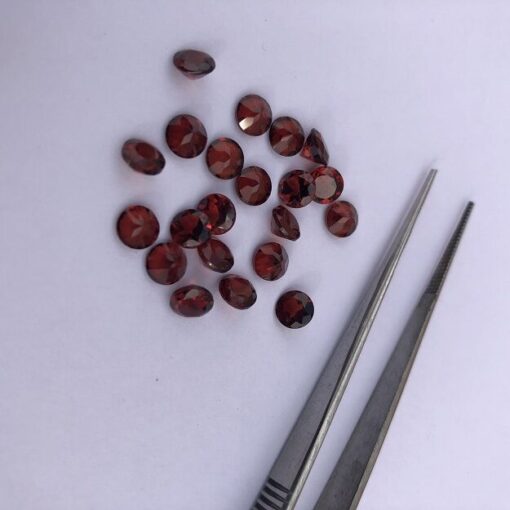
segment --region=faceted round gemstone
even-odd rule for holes
[[[171,119],[166,128],[166,140],[169,147],[175,154],[183,158],[192,158],[197,156],[203,152],[207,142],[207,134],[203,125],[199,119],[191,115],[185,114],[181,114]]]
[[[294,170],[285,174],[281,179],[279,183],[278,193],[282,202],[288,206],[294,208],[300,208],[309,204],[313,199],[315,191],[315,187],[312,176],[307,172],[300,170]]]
[[[183,250],[177,243],[172,241],[159,244],[152,248],[148,254],[146,260],[146,268],[149,275],[155,282],[165,285],[169,285],[174,283],[181,279],[184,275],[187,267],[187,260]]]
[[[165,159],[159,150],[149,143],[139,139],[128,139],[123,145],[121,153],[124,160],[133,170],[148,175],[155,175],[160,173],[163,169],[165,165]]]
[[[224,195],[217,193],[213,194],[209,194],[200,201],[197,207],[198,210],[206,214],[209,219],[212,234],[217,235],[224,234],[232,228],[236,219],[236,212],[235,207],[231,200]]]
[[[196,285],[189,285],[175,290],[170,299],[170,305],[173,310],[180,315],[187,317],[199,317],[204,315],[210,311],[213,307],[214,302],[212,294],[206,288]]]
[[[196,79],[201,78],[212,72],[215,68],[215,60],[208,54],[201,51],[190,49],[184,50],[174,53],[173,62],[177,69],[183,73],[187,77],[191,79]]]
[[[280,205],[272,209],[271,230],[273,234],[286,239],[294,241],[300,237],[300,229],[296,218],[288,209]]]
[[[120,239],[124,244],[131,248],[138,249],[146,248],[152,245],[156,240],[159,234],[159,223],[157,218],[153,212],[148,208],[140,205],[135,205],[127,208],[120,214],[117,223],[117,232]]]
[[[304,132],[300,123],[294,118],[286,116],[275,119],[271,126],[269,134],[270,142],[273,149],[279,154],[283,156],[292,156],[300,152],[304,142]]]
[[[222,273],[228,272],[232,267],[234,263],[234,258],[228,246],[221,241],[213,238],[198,247],[198,253],[203,263],[209,268],[214,271]]]
[[[275,307],[276,316],[281,323],[285,326],[292,329],[298,329],[304,327],[312,320],[314,313],[314,306],[312,301],[308,295],[303,292],[295,290],[292,290],[284,293],[278,300]]]
[[[306,139],[300,154],[304,158],[305,158],[313,162],[318,163],[322,165],[327,165],[329,160],[329,153],[327,149],[321,134],[318,130],[312,129]]]
[[[208,148],[206,154],[206,160],[208,168],[212,174],[221,179],[232,179],[240,174],[244,163],[244,156],[241,148],[237,142],[229,138],[219,138],[211,143]]]
[[[254,94],[250,94],[243,97],[239,102],[236,109],[236,119],[241,130],[248,135],[256,136],[261,135],[267,131],[271,124],[272,116],[272,112],[270,107],[266,100],[259,96]]]
[[[241,310],[249,308],[256,302],[257,296],[256,292],[250,281],[237,275],[227,275],[219,281],[219,291],[224,300],[233,307]]]
[[[274,242],[270,242],[262,245],[256,250],[253,259],[253,264],[256,274],[265,280],[273,281],[282,277],[286,272],[288,265],[288,256],[286,251],[281,244]]]
[[[271,179],[265,170],[256,166],[251,166],[244,169],[241,175],[238,176],[235,183],[237,192],[240,199],[247,204],[255,206],[264,203],[270,196],[272,188]]]
[[[314,169],[311,173],[315,187],[315,192],[313,198],[314,201],[322,204],[329,204],[335,201],[339,197],[343,190],[344,186],[344,182],[342,176],[335,168],[327,166],[321,166]]]
[[[209,219],[203,212],[193,209],[187,209],[176,215],[173,219],[170,226],[170,232],[173,240],[181,245],[185,248],[195,248],[209,240],[211,233]]]
[[[346,201],[338,201],[329,206],[326,212],[326,225],[329,231],[334,235],[338,237],[346,237],[351,235],[356,229],[358,221],[358,215],[354,206],[350,203]]]

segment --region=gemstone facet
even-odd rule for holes
[[[278,193],[281,201],[288,206],[294,208],[300,208],[309,204],[313,199],[315,191],[315,187],[312,176],[307,172],[300,170],[294,170],[285,174],[281,179],[279,183]]]
[[[286,272],[288,265],[288,256],[286,251],[281,244],[274,242],[269,242],[258,247],[254,254],[253,261],[253,266],[256,274],[265,280],[272,281],[281,278]]]
[[[251,166],[244,169],[241,175],[238,176],[235,182],[236,190],[240,199],[247,204],[255,206],[263,203],[269,198],[272,188],[271,179],[265,170],[256,166]]]
[[[185,248],[195,248],[209,240],[211,233],[209,219],[203,212],[193,209],[188,209],[181,212],[174,217],[170,226],[170,231],[172,239],[181,245]]]
[[[273,209],[271,221],[271,230],[273,234],[286,239],[294,241],[300,237],[300,229],[296,218],[288,209],[280,205]]]
[[[219,281],[219,290],[222,297],[228,304],[235,308],[243,310],[251,307],[256,302],[257,296],[256,292],[250,281],[237,275],[227,275]]]
[[[177,243],[172,241],[159,244],[152,248],[148,254],[146,260],[146,268],[149,275],[155,282],[165,285],[169,285],[178,281],[184,276],[187,266],[187,260],[183,250]]]
[[[300,152],[304,142],[304,133],[303,129],[298,121],[291,117],[286,116],[275,119],[271,126],[269,134],[270,143],[275,152],[283,156],[292,156]]]
[[[276,316],[281,323],[285,326],[292,329],[298,329],[305,326],[312,320],[314,313],[314,306],[312,301],[308,295],[303,292],[294,290],[283,293],[278,300],[275,307]]]
[[[117,222],[117,232],[120,239],[126,246],[136,249],[142,249],[151,246],[156,240],[159,234],[160,226],[157,218],[153,212],[147,207],[139,205],[135,205],[126,208],[120,215]]]
[[[206,195],[198,204],[197,209],[208,216],[212,234],[217,235],[224,234],[232,228],[236,219],[236,212],[235,207],[231,200],[224,195],[217,193]]]
[[[351,235],[356,229],[358,221],[358,215],[354,206],[350,203],[346,201],[338,201],[330,205],[327,210],[325,219],[328,230],[334,235],[338,237],[346,237]]]
[[[240,174],[244,163],[244,157],[242,149],[237,142],[229,138],[219,138],[211,143],[208,148],[206,154],[206,161],[209,171],[215,176],[221,179],[231,179]]]
[[[128,139],[123,145],[121,153],[124,160],[132,169],[143,174],[150,175],[157,175],[162,171],[165,165],[165,159],[159,150],[149,143],[139,139]]]
[[[168,124],[166,130],[166,140],[169,147],[175,154],[183,158],[192,158],[197,156],[203,152],[207,142],[207,134],[205,128],[199,119],[189,114],[182,114],[174,117]]]
[[[271,125],[272,115],[271,109],[267,101],[260,96],[254,94],[250,94],[243,97],[239,102],[236,109],[236,120],[241,130],[248,135],[256,136],[261,135],[267,131]]]
[[[173,56],[173,62],[177,69],[190,79],[198,79],[212,72],[215,68],[215,60],[208,54],[201,51],[190,49],[179,51]]]
[[[329,153],[322,137],[321,133],[317,129],[312,129],[306,139],[300,154],[302,157],[316,163],[323,165],[327,165],[329,160]]]
[[[204,315],[210,311],[213,307],[214,303],[213,297],[209,290],[203,287],[196,285],[187,285],[189,286],[182,287],[174,291],[170,299],[170,305],[173,310],[180,315],[187,317],[199,317]]]
[[[211,238],[210,240],[204,243],[197,248],[200,257],[205,266],[216,272],[225,273],[231,269],[234,263],[234,258],[228,246],[218,239]]]
[[[344,181],[340,173],[335,168],[327,166],[321,166],[314,169],[311,173],[315,187],[315,192],[313,198],[314,201],[322,204],[329,204],[335,201],[342,193],[344,186]]]

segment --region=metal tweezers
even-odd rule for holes
[[[436,175],[437,170],[431,170],[427,176],[370,284],[363,295],[347,327],[341,336],[274,464],[264,485],[252,506],[252,510],[293,510],[295,506],[325,438],[393,275]],[[380,378],[316,505],[313,510],[353,510],[357,507],[391,422],[421,342],[474,204],[469,202],[425,290],[412,313]]]

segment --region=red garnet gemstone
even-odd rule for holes
[[[326,224],[329,231],[334,235],[338,237],[346,237],[351,235],[356,229],[358,221],[358,215],[354,206],[350,203],[346,201],[338,201],[329,206],[326,212]]]
[[[298,329],[304,327],[312,320],[314,313],[314,306],[312,301],[308,295],[303,292],[294,290],[284,293],[278,300],[275,309],[276,315],[279,321],[285,326],[292,329]]]
[[[329,153],[325,145],[324,141],[320,132],[316,129],[312,129],[306,139],[303,147],[300,154],[302,157],[316,163],[323,165],[327,165],[329,160]]]
[[[270,142],[273,149],[279,154],[283,156],[292,156],[300,152],[304,142],[304,132],[299,122],[295,119],[291,117],[279,117],[272,123],[269,134]]]
[[[232,228],[236,219],[236,211],[234,205],[230,199],[224,195],[217,193],[213,194],[209,194],[200,201],[197,207],[198,210],[204,213],[208,216],[212,234],[217,235],[224,234]]]
[[[294,241],[300,237],[300,229],[296,218],[290,211],[283,206],[279,205],[272,210],[271,229],[273,234],[286,239]]]
[[[127,207],[120,215],[117,222],[117,232],[120,239],[124,244],[131,248],[138,249],[146,248],[152,245],[156,240],[159,234],[159,223],[157,218],[151,210],[146,207],[139,205]]]
[[[205,266],[216,272],[225,273],[231,269],[234,263],[234,258],[228,246],[221,241],[213,238],[198,247],[197,249],[200,257]]]
[[[335,201],[339,197],[343,190],[344,186],[344,182],[342,176],[335,168],[327,166],[321,166],[314,169],[311,173],[315,187],[315,192],[313,198],[314,201],[322,204],[329,204]]]
[[[233,307],[242,310],[249,308],[256,302],[257,296],[256,292],[250,281],[237,275],[227,275],[219,281],[219,291],[224,300]]]
[[[152,145],[140,139],[128,139],[123,145],[121,153],[124,160],[133,170],[148,175],[155,175],[160,173],[163,169],[165,165],[165,159],[159,150]]]
[[[270,242],[262,245],[256,250],[253,259],[253,264],[256,274],[265,280],[273,281],[282,277],[286,272],[288,265],[288,255],[282,245],[276,242]]]
[[[195,248],[209,240],[211,233],[209,219],[203,212],[193,209],[189,209],[183,211],[175,216],[172,221],[170,227],[170,232],[173,240],[186,248]]]
[[[267,131],[271,124],[272,116],[272,112],[270,107],[266,100],[259,96],[254,94],[250,94],[243,97],[239,102],[236,109],[236,119],[241,130],[248,135],[256,136],[261,135]]]
[[[175,154],[183,158],[192,158],[197,156],[203,152],[207,142],[207,134],[203,125],[199,119],[191,115],[185,114],[181,114],[171,119],[166,128],[166,140],[169,147]]]
[[[173,60],[175,67],[190,79],[196,79],[201,78],[212,72],[215,68],[215,60],[208,54],[201,51],[191,49],[187,49],[175,53]]]
[[[212,294],[206,289],[197,285],[189,285],[175,290],[170,299],[170,305],[173,310],[180,315],[187,317],[199,317],[204,315],[210,311],[213,307],[214,302]]]
[[[278,193],[282,202],[288,206],[294,208],[300,208],[306,206],[312,201],[315,192],[315,188],[312,176],[307,172],[300,170],[294,170],[285,174],[281,179],[279,183]]]
[[[265,170],[256,166],[249,166],[237,178],[235,183],[237,192],[240,199],[247,204],[255,206],[263,203],[269,198],[272,188],[271,179]]]
[[[237,142],[229,138],[219,138],[211,143],[208,148],[206,154],[206,160],[208,168],[213,175],[221,179],[232,179],[240,174],[244,163],[244,156],[241,148]]]
[[[146,268],[149,275],[155,282],[165,285],[169,285],[174,283],[181,279],[184,275],[187,267],[187,260],[183,250],[177,243],[172,241],[159,244],[152,248],[148,254],[146,260]]]

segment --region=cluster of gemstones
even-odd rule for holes
[[[268,132],[270,144],[276,153],[288,157],[299,154],[317,165],[311,172],[297,169],[284,174],[278,183],[278,196],[283,205],[279,205],[271,211],[271,232],[282,239],[296,241],[300,236],[300,228],[296,218],[289,208],[301,208],[313,202],[328,205],[324,219],[328,230],[337,237],[348,237],[357,227],[357,211],[350,202],[338,200],[344,188],[344,181],[339,171],[329,165],[329,156],[322,134],[313,128],[306,138],[302,127],[296,119],[286,116],[273,119],[271,109],[266,100],[253,93],[240,99],[235,111],[236,121],[241,131],[250,136],[259,136]],[[202,198],[195,207],[179,212],[170,222],[170,240],[155,245],[160,231],[160,224],[154,212],[142,205],[131,205],[122,212],[117,221],[117,232],[122,242],[132,249],[150,249],[146,256],[146,270],[151,279],[162,285],[171,285],[182,279],[187,269],[186,249],[196,249],[201,260],[206,267],[219,273],[229,273],[234,264],[234,258],[228,246],[218,238],[235,226],[236,210],[232,201],[224,194],[214,193]],[[166,128],[165,134],[167,145],[173,153],[182,158],[194,158],[205,152],[206,165],[212,175],[223,180],[234,180],[236,193],[241,201],[250,206],[257,206],[266,202],[272,191],[271,177],[259,166],[244,167],[244,157],[241,145],[229,138],[218,138],[207,145],[207,132],[201,121],[193,115],[181,114],[171,119]],[[305,326],[313,318],[314,308],[311,298],[303,291],[293,290],[282,294],[276,303],[275,312],[282,325],[295,329]],[[122,147],[122,158],[133,170],[151,176],[159,174],[165,166],[165,157],[155,146],[141,139],[128,139]],[[289,259],[283,244],[273,241],[260,245],[255,251],[252,262],[255,273],[264,280],[272,281],[281,278],[287,270]],[[200,317],[212,309],[214,300],[210,290],[198,285],[187,285],[174,291],[170,299],[170,307],[180,315],[187,317]],[[249,309],[257,300],[256,290],[249,280],[236,274],[228,274],[221,278],[218,285],[220,294],[227,303],[238,309]],[[206,53],[194,50],[184,50],[175,54],[173,60],[175,66],[190,79],[200,78],[215,70],[215,60]]]

